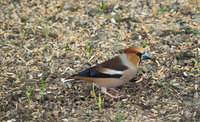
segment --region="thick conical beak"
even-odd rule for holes
[[[149,53],[148,54],[145,50],[143,55],[142,53],[141,60],[150,59],[152,58]]]

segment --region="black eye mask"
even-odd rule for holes
[[[140,57],[141,60],[142,53],[138,52],[136,52],[136,55]]]

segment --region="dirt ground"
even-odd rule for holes
[[[62,121],[66,122],[77,121],[125,121],[129,122],[138,121],[200,121],[200,13],[200,0],[151,0],[93,0],[1,0],[0,3],[0,106],[0,120],[7,121]],[[92,84],[81,81],[62,83],[60,79],[72,75],[120,54],[123,50],[133,45],[143,46],[153,56],[153,60],[148,60],[142,61],[139,67],[137,77],[119,88],[124,97],[114,100],[100,93],[100,89],[96,87],[92,91]]]

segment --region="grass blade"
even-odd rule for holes
[[[118,98],[117,109],[118,122],[121,122],[122,118],[120,113],[119,104],[119,100]]]

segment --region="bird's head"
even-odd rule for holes
[[[133,46],[129,47],[129,48],[125,50],[125,54],[127,54],[130,61],[133,62],[134,62],[135,65],[139,65],[137,64],[139,63],[143,60],[147,59],[151,59],[152,58],[149,53],[144,50],[144,48],[137,46]]]

